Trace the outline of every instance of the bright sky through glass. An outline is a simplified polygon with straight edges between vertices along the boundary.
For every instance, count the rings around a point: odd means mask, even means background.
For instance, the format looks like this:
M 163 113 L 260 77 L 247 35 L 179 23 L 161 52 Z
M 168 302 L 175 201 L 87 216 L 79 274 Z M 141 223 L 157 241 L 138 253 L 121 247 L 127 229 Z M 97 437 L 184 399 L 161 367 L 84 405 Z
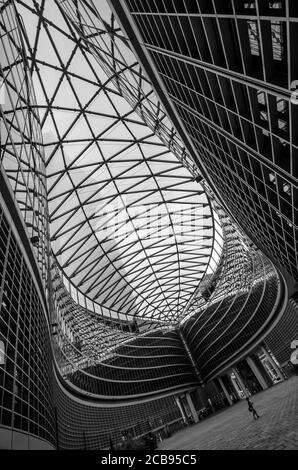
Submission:
M 193 176 L 167 148 L 122 96 L 112 80 L 116 77 L 105 73 L 99 62 L 83 45 L 74 31 L 69 27 L 54 1 L 46 1 L 40 16 L 36 15 L 33 0 L 18 6 L 26 27 L 33 60 L 33 79 L 41 119 L 46 153 L 51 237 L 53 250 L 64 276 L 73 286 L 74 296 L 88 298 L 92 309 L 98 311 L 102 305 L 105 314 L 114 316 L 115 312 L 174 323 L 180 319 L 188 302 L 206 271 L 210 274 L 216 267 L 221 252 L 219 222 L 215 224 L 219 233 L 215 238 L 212 213 L 207 197 L 201 185 L 193 181 Z M 100 0 L 100 10 L 106 22 L 111 23 L 110 11 L 105 1 Z M 131 57 L 131 52 L 123 42 L 119 43 L 124 57 Z M 113 43 L 104 28 L 102 33 L 113 54 Z M 141 76 L 140 85 L 152 92 L 149 84 Z

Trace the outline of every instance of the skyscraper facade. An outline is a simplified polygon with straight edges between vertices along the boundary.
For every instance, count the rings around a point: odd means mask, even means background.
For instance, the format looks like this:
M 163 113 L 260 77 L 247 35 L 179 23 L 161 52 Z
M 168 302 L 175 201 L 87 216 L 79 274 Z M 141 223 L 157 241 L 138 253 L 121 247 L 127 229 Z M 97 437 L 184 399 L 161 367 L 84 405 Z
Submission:
M 293 279 L 297 280 L 297 66 L 295 51 L 297 34 L 297 3 L 291 0 L 271 1 L 267 0 L 253 1 L 171 1 L 154 2 L 125 1 L 111 2 L 128 36 L 133 38 L 132 42 L 145 69 L 151 78 L 168 113 L 173 116 L 187 146 L 207 180 L 211 184 L 236 220 L 262 250 Z

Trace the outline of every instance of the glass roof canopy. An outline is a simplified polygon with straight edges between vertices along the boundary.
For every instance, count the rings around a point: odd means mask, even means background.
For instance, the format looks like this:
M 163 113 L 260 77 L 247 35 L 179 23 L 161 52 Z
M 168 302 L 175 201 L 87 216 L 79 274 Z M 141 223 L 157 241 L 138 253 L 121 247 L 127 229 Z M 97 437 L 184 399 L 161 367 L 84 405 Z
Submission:
M 78 302 L 97 312 L 114 317 L 135 316 L 156 321 L 176 323 L 186 314 L 185 309 L 203 277 L 213 272 L 220 255 L 214 253 L 214 218 L 206 193 L 190 172 L 147 125 L 130 102 L 124 99 L 115 83 L 119 78 L 119 70 L 108 74 L 84 44 L 55 1 L 20 1 L 16 4 L 24 22 L 32 67 L 33 79 L 42 126 L 45 147 L 52 250 L 68 287 Z M 145 93 L 152 98 L 152 87 L 139 71 L 140 97 Z M 106 1 L 100 1 L 106 21 L 109 13 Z M 108 31 L 101 30 L 100 34 L 110 37 Z M 123 43 L 123 51 L 128 47 Z

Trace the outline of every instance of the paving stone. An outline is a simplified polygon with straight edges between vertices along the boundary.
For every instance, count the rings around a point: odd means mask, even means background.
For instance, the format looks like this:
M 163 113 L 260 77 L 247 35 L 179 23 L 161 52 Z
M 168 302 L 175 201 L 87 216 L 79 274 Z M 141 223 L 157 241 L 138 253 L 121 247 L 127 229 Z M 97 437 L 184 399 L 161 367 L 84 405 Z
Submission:
M 222 449 L 231 450 L 235 449 L 298 450 L 298 377 L 293 377 L 285 381 L 253 396 L 252 400 L 257 411 L 261 416 L 259 420 L 254 421 L 247 408 L 247 404 L 244 400 L 184 430 L 163 441 L 160 445 L 159 449 L 184 450 L 192 449 L 203 450 L 218 450 Z

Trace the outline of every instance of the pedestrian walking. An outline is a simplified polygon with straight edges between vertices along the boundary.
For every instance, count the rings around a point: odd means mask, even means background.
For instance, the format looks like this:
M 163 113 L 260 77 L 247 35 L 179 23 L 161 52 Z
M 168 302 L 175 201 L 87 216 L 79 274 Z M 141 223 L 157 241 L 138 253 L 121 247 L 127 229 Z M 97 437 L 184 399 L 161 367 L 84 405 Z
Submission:
M 254 402 L 250 401 L 249 397 L 246 397 L 247 402 L 248 406 L 248 411 L 253 413 L 253 419 L 255 420 L 259 418 L 260 417 L 255 409 L 253 405 L 253 403 Z

